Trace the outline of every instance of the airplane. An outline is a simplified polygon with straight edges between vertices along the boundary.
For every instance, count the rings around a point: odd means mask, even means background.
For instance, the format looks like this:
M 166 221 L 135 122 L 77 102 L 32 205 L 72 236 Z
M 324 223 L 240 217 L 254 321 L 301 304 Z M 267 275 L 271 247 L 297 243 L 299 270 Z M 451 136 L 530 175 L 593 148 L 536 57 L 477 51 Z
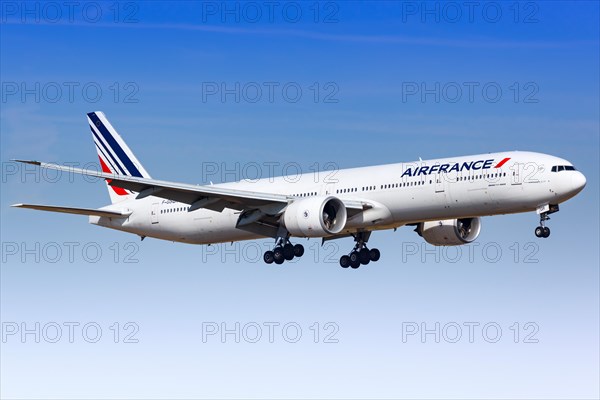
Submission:
M 366 247 L 372 232 L 410 226 L 428 243 L 439 246 L 467 245 L 477 239 L 481 229 L 481 217 L 535 211 L 539 216 L 540 224 L 534 229 L 537 238 L 547 238 L 551 231 L 545 224 L 551 214 L 559 211 L 559 204 L 577 195 L 586 186 L 586 177 L 568 161 L 554 156 L 535 152 L 512 151 L 337 170 L 321 181 L 315 179 L 313 174 L 290 178 L 285 176 L 208 185 L 195 185 L 153 179 L 102 112 L 88 112 L 87 117 L 102 171 L 89 170 L 36 161 L 14 160 L 45 168 L 101 178 L 106 182 L 112 204 L 98 209 L 15 203 L 14 207 L 88 216 L 91 224 L 139 235 L 143 239 L 149 237 L 177 242 L 206 245 L 263 238 L 274 238 L 274 249 L 264 252 L 264 262 L 279 264 L 304 254 L 303 245 L 290 243 L 292 238 L 319 238 L 323 241 L 353 237 L 355 244 L 350 253 L 342 255 L 339 261 L 342 268 L 357 268 L 380 259 L 380 250 Z

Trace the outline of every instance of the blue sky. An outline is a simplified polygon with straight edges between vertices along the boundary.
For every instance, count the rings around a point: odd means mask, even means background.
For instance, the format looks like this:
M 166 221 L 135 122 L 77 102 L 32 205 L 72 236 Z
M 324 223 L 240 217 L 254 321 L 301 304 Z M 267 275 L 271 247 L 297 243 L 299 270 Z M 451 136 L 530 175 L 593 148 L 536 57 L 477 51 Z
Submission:
M 281 2 L 269 13 L 269 3 L 253 2 L 84 2 L 71 11 L 61 3 L 2 2 L 0 27 L 2 206 L 1 318 L 4 332 L 12 327 L 61 326 L 70 322 L 99 324 L 104 334 L 97 343 L 88 343 L 78 331 L 73 341 L 12 335 L 2 342 L 1 379 L 2 397 L 113 397 L 200 398 L 204 397 L 559 398 L 597 398 L 599 394 L 598 172 L 599 168 L 599 6 L 597 2 L 486 2 L 471 10 L 464 3 L 378 2 Z M 9 161 L 15 157 L 84 164 L 96 160 L 84 113 L 102 109 L 154 178 L 198 183 L 243 177 L 244 165 L 259 163 L 262 176 L 281 173 L 286 163 L 297 163 L 306 171 L 333 165 L 339 168 L 516 149 L 538 151 L 568 159 L 587 176 L 587 188 L 551 218 L 552 237 L 542 241 L 535 239 L 536 214 L 485 217 L 479 243 L 463 247 L 459 256 L 429 247 L 409 228 L 373 234 L 371 241 L 383 252 L 381 262 L 355 271 L 341 270 L 336 260 L 353 246 L 347 239 L 320 248 L 316 240 L 305 243 L 309 256 L 282 267 L 266 266 L 255 256 L 270 240 L 211 248 L 147 240 L 90 226 L 84 218 L 11 209 L 8 205 L 23 201 L 97 208 L 109 202 L 103 183 L 34 174 Z M 302 327 L 302 340 L 291 344 L 278 332 L 272 343 L 263 336 L 258 343 L 215 335 L 203 340 L 202 332 L 212 323 L 235 329 L 235 323 L 248 327 L 292 323 Z M 450 329 L 458 323 L 466 336 L 468 323 L 500 325 L 503 333 L 498 343 L 488 343 L 477 330 L 474 341 L 410 337 L 404 343 L 402 333 L 412 323 L 434 329 L 436 322 Z M 123 343 L 126 322 L 136 323 L 138 343 Z M 335 323 L 337 343 L 324 343 L 327 322 Z M 535 344 L 522 342 L 537 327 Z

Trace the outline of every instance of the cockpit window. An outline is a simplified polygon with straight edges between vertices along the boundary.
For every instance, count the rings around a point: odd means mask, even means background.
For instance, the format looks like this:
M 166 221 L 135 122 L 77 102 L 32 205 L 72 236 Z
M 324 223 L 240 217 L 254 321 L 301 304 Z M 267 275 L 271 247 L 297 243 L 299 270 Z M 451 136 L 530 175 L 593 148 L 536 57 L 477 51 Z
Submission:
M 577 170 L 572 166 L 566 165 L 567 166 L 560 165 L 562 166 L 552 166 L 551 171 L 553 172 L 568 171 L 573 171 Z

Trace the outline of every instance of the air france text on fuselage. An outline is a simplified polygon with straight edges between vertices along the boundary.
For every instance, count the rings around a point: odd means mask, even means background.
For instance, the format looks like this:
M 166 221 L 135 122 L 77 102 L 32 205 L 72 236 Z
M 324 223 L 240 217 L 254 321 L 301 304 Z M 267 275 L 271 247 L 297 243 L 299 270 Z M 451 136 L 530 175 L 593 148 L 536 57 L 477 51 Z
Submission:
M 464 171 L 489 169 L 493 166 L 494 159 L 485 160 L 469 161 L 471 162 L 437 164 L 430 166 L 419 166 L 412 168 L 407 168 L 400 177 L 410 176 L 413 177 L 415 176 L 428 175 L 435 173 L 454 172 L 460 172 Z M 504 159 L 493 168 L 498 168 L 504 163 Z

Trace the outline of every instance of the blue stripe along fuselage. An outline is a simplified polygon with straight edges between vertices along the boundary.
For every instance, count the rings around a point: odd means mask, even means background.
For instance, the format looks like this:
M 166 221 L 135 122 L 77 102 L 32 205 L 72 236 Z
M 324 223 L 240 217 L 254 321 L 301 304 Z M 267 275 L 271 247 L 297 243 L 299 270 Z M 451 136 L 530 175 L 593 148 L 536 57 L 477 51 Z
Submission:
M 121 147 L 107 129 L 102 122 L 94 112 L 86 114 L 90 117 L 92 122 L 98 129 L 101 134 L 108 144 L 114 151 L 116 155 L 123 163 L 129 172 L 131 176 L 142 177 L 142 175 Z

